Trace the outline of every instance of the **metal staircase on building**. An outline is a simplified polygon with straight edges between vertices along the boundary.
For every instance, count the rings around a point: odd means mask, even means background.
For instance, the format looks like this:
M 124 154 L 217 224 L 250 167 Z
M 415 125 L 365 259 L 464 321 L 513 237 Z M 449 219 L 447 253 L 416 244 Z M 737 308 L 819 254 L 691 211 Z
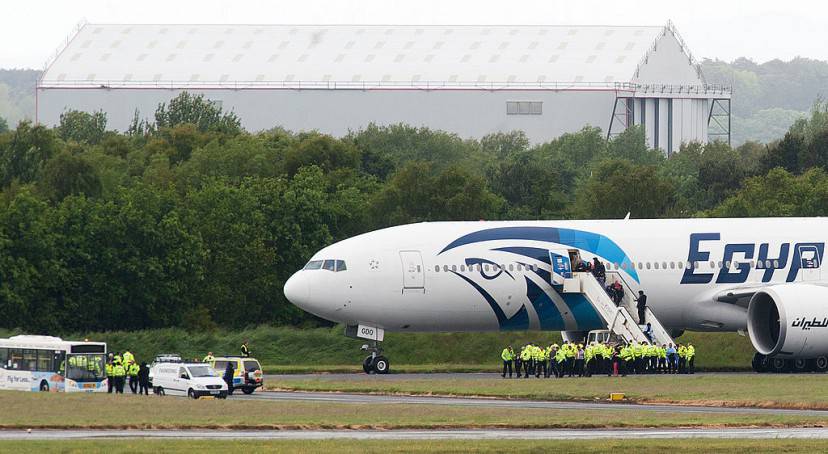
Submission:
M 606 324 L 606 329 L 628 343 L 639 342 L 637 343 L 675 344 L 674 340 L 656 317 L 648 306 L 645 310 L 645 321 L 650 323 L 652 331 L 652 343 L 637 320 L 635 293 L 618 271 L 608 271 L 606 275 L 608 284 L 613 283 L 617 280 L 621 283 L 624 293 L 623 298 L 617 307 L 604 287 L 590 272 L 571 272 L 568 255 L 550 251 L 550 256 L 553 264 L 552 285 L 560 286 L 562 293 L 575 293 L 582 294 L 585 298 L 595 309 Z

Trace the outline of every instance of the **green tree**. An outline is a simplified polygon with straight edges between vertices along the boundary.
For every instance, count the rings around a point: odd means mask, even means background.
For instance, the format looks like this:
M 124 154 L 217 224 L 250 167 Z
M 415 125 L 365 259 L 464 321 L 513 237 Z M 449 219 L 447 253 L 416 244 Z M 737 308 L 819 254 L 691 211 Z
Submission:
M 673 207 L 675 200 L 675 188 L 671 181 L 658 175 L 658 168 L 650 165 L 637 165 L 622 159 L 600 161 L 593 170 L 592 175 L 578 194 L 578 213 L 585 218 L 622 218 L 629 212 L 633 218 L 657 218 L 665 216 Z
M 79 143 L 96 144 L 100 143 L 103 139 L 106 133 L 107 117 L 103 111 L 99 111 L 91 113 L 75 110 L 70 110 L 60 114 L 60 122 L 57 131 L 58 136 L 65 141 L 72 140 Z
M 8 122 L 2 117 L 0 117 L 0 134 L 4 133 L 9 131 Z
M 59 201 L 70 195 L 82 194 L 91 197 L 98 197 L 102 191 L 101 181 L 94 167 L 80 157 L 71 155 L 67 152 L 62 151 L 48 161 L 43 170 L 43 174 L 39 180 L 38 186 L 47 197 L 54 201 Z
M 173 127 L 184 124 L 192 124 L 201 132 L 213 131 L 228 135 L 233 135 L 241 133 L 241 125 L 240 120 L 236 114 L 232 112 L 224 113 L 221 107 L 213 101 L 207 99 L 201 94 L 195 96 L 185 91 L 174 98 L 167 103 L 160 104 L 155 113 L 155 125 L 157 129 Z M 135 133 L 139 133 L 140 124 L 137 124 Z
M 705 214 L 716 217 L 805 216 L 825 216 L 828 212 L 828 173 L 822 168 L 812 168 L 798 177 L 782 168 L 775 168 L 765 175 L 752 177 L 745 180 L 742 189 Z
M 33 182 L 48 159 L 55 154 L 59 147 L 53 131 L 41 125 L 34 126 L 28 122 L 21 122 L 12 133 L 0 136 L 0 186 L 6 187 L 14 180 L 24 183 Z

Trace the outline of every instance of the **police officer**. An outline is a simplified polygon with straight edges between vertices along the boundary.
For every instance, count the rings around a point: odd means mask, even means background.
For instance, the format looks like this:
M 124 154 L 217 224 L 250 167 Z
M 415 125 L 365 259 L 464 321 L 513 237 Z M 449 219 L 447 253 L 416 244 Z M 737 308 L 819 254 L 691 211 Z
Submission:
M 531 344 L 526 344 L 521 351 L 520 356 L 521 363 L 523 367 L 524 371 L 524 378 L 528 378 L 531 365 Z M 520 373 L 517 374 L 520 376 Z
M 678 359 L 678 373 L 682 374 L 686 373 L 687 348 L 683 344 L 679 344 L 677 349 Z
M 559 347 L 558 345 L 553 343 L 549 348 L 550 369 L 550 377 L 553 373 L 556 378 L 560 377 L 559 376 L 560 370 L 560 366 L 558 361 Z
M 696 355 L 696 347 L 693 347 L 693 344 L 687 344 L 687 373 L 693 374 L 696 373 L 695 365 Z
M 140 366 L 137 363 L 133 362 L 127 366 L 127 374 L 129 378 L 129 387 L 132 393 L 136 394 L 138 390 L 139 381 L 138 376 L 140 370 Z
M 508 369 L 509 378 L 512 378 L 513 372 L 512 368 L 515 354 L 511 346 L 506 347 L 508 348 L 504 348 L 501 354 L 501 358 L 503 362 L 502 377 L 505 378 L 507 369 Z
M 123 394 L 124 388 L 124 383 L 126 374 L 126 370 L 120 360 L 114 363 L 113 371 L 113 375 L 115 379 L 115 390 L 117 394 Z
M 133 364 L 134 362 L 134 356 L 131 352 L 127 351 L 125 351 L 122 355 L 122 359 L 124 367 L 127 368 Z
M 203 358 L 202 362 L 207 363 L 212 363 L 215 359 L 212 352 L 208 352 L 208 354 Z
M 535 374 L 537 379 L 543 374 L 545 378 L 548 374 L 547 369 L 545 357 L 546 353 L 544 349 L 539 346 L 535 346 L 534 349 Z
M 241 356 L 244 357 L 250 357 L 250 352 L 247 339 L 246 341 L 245 339 L 241 346 Z
M 107 362 L 105 366 L 105 370 L 107 377 L 107 392 L 111 394 L 113 391 L 115 382 L 114 375 L 114 366 L 112 357 L 111 353 Z

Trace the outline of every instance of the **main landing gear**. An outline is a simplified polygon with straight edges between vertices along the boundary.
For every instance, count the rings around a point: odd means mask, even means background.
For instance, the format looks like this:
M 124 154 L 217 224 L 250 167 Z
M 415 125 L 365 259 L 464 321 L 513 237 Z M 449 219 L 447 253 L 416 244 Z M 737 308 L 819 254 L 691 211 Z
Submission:
M 751 363 L 753 371 L 760 373 L 770 372 L 779 373 L 799 373 L 810 372 L 825 373 L 828 369 L 828 356 L 821 356 L 809 359 L 802 358 L 794 359 L 788 359 L 766 356 L 756 352 Z
M 363 362 L 363 371 L 368 374 L 372 373 L 381 374 L 385 374 L 389 373 L 390 365 L 388 359 L 382 355 L 382 350 L 378 342 L 373 341 L 369 344 L 362 345 L 362 350 L 365 351 L 370 352 L 370 355 L 365 358 Z

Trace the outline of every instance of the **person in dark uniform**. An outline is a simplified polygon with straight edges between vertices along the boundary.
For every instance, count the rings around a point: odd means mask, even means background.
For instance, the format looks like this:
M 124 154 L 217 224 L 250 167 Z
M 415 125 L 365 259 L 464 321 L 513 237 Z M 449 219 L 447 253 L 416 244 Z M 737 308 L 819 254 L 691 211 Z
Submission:
M 643 290 L 639 290 L 639 295 L 637 299 L 637 303 L 638 319 L 639 324 L 645 324 L 645 315 L 647 304 L 647 297 L 644 293 Z
M 149 369 L 146 363 L 147 362 L 143 362 L 140 367 L 138 374 L 138 381 L 139 389 L 138 394 L 148 395 L 149 387 Z
M 234 371 L 233 361 L 228 361 L 223 377 L 223 379 L 226 383 L 228 387 L 228 395 L 232 395 L 233 391 L 233 381 L 235 369 Z
M 250 357 L 250 352 L 247 339 L 242 343 L 241 348 L 241 356 L 246 357 Z

